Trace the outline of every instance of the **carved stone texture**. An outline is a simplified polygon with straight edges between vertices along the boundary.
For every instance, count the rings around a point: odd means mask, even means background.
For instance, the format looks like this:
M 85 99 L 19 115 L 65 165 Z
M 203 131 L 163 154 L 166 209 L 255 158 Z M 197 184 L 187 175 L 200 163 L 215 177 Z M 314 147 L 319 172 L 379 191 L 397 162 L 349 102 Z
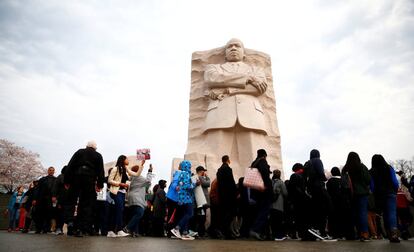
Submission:
M 216 171 L 221 165 L 221 157 L 229 154 L 235 179 L 244 176 L 245 169 L 250 166 L 256 157 L 256 150 L 265 149 L 268 155 L 267 159 L 272 169 L 280 169 L 283 175 L 280 141 L 280 136 L 276 114 L 276 107 L 270 57 L 264 53 L 249 49 L 245 49 L 241 41 L 237 39 L 232 39 L 223 47 L 205 51 L 194 52 L 192 56 L 191 86 L 189 106 L 189 122 L 187 151 L 184 158 L 190 160 L 194 169 L 199 165 L 206 167 L 210 176 L 215 177 Z

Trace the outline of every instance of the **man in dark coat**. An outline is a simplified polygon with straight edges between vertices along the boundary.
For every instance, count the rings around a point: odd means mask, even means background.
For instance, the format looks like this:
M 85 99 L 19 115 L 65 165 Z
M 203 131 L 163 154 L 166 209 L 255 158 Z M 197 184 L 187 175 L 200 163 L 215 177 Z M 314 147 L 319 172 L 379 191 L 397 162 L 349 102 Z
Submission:
M 263 235 L 265 228 L 268 224 L 268 216 L 270 212 L 271 203 L 272 195 L 272 182 L 270 178 L 271 171 L 266 159 L 268 155 L 264 149 L 258 149 L 257 152 L 257 157 L 252 163 L 251 167 L 257 168 L 261 176 L 264 183 L 265 189 L 264 191 L 259 191 L 251 189 L 252 198 L 256 201 L 257 208 L 258 210 L 256 218 L 250 231 L 250 236 L 258 240 L 263 240 Z
M 220 230 L 224 235 L 226 239 L 232 239 L 234 238 L 231 233 L 230 225 L 236 213 L 236 209 L 237 189 L 234 178 L 232 170 L 229 165 L 230 161 L 229 156 L 226 155 L 222 157 L 222 166 L 218 170 L 216 176 L 217 177 L 219 202 L 220 226 Z
M 46 233 L 50 232 L 51 225 L 51 221 L 54 216 L 53 213 L 53 209 L 52 198 L 53 190 L 56 179 L 54 175 L 55 169 L 54 167 L 48 167 L 48 175 L 41 178 L 38 183 L 38 187 L 34 194 L 34 200 L 33 204 L 36 207 L 34 220 L 36 225 L 36 233 Z
M 96 191 L 100 191 L 103 187 L 104 179 L 104 167 L 102 155 L 96 151 L 96 143 L 93 141 L 89 141 L 85 149 L 78 150 L 72 157 L 67 167 L 64 178 L 65 187 L 68 189 L 68 200 L 65 206 L 65 221 L 68 225 L 68 235 L 82 236 L 82 234 L 92 234 L 93 212 L 96 195 Z M 76 227 L 75 222 L 74 214 L 76 204 L 78 205 L 77 212 Z
M 67 191 L 64 186 L 64 174 L 66 170 L 66 166 L 64 166 L 61 171 L 61 173 L 57 178 L 54 185 L 52 201 L 55 206 L 54 208 L 55 212 L 56 220 L 56 234 L 61 235 L 63 234 L 64 217 L 63 213 L 63 207 L 66 201 L 67 193 Z

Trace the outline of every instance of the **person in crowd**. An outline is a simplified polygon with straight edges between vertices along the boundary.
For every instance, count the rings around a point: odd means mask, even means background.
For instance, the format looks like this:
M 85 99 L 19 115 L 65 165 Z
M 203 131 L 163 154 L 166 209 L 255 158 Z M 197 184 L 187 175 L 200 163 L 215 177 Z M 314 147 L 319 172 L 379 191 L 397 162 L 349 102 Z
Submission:
M 38 183 L 38 188 L 35 194 L 33 203 L 36 207 L 35 221 L 36 225 L 36 234 L 42 233 L 41 232 L 45 234 L 51 231 L 51 221 L 54 216 L 52 197 L 54 185 L 57 178 L 54 175 L 55 171 L 55 167 L 49 167 L 47 171 L 48 175 L 41 178 Z
M 363 241 L 369 241 L 368 224 L 368 197 L 370 189 L 369 187 L 370 183 L 370 175 L 367 168 L 361 161 L 359 155 L 355 152 L 350 152 L 348 155 L 345 166 L 343 168 L 343 173 L 348 175 L 350 179 L 352 188 L 352 207 L 354 218 L 354 222 L 356 225 L 360 240 Z
M 115 220 L 115 215 L 116 211 L 115 202 L 110 193 L 110 186 L 108 183 L 109 176 L 114 168 L 113 167 L 108 169 L 108 175 L 105 179 L 105 180 L 107 184 L 107 189 L 105 207 L 105 221 L 103 230 L 105 230 L 100 234 L 103 236 L 107 236 L 108 234 L 108 230 L 114 230 L 116 221 Z
M 210 206 L 211 220 L 210 225 L 208 229 L 208 233 L 211 238 L 222 239 L 224 239 L 224 236 L 220 230 L 220 226 L 221 226 L 220 222 L 221 218 L 220 206 L 220 202 L 219 195 L 217 178 L 215 178 L 211 183 L 209 199 L 210 197 Z
M 123 216 L 125 205 L 125 198 L 128 187 L 127 181 L 129 180 L 127 173 L 127 168 L 126 168 L 129 164 L 129 160 L 124 154 L 118 157 L 115 167 L 112 170 L 108 178 L 108 184 L 110 184 L 110 197 L 114 200 L 115 204 L 115 221 L 111 227 L 113 227 L 113 230 L 108 231 L 107 237 L 124 237 L 130 235 L 123 231 Z
M 374 154 L 372 158 L 372 167 L 370 171 L 372 179 L 371 187 L 375 197 L 376 206 L 381 213 L 382 211 L 385 226 L 387 230 L 388 234 L 389 241 L 393 243 L 399 243 L 400 241 L 398 235 L 397 223 L 396 202 L 397 192 L 399 186 L 395 171 L 385 160 L 383 156 L 378 154 Z
M 9 216 L 9 219 L 8 232 L 15 231 L 13 230 L 17 231 L 19 230 L 18 226 L 19 216 L 20 209 L 22 205 L 22 202 L 25 196 L 24 187 L 22 186 L 18 186 L 15 191 L 12 195 L 8 203 L 7 210 L 6 208 L 6 212 Z
M 178 222 L 178 219 L 181 217 L 178 208 L 178 192 L 176 189 L 178 185 L 178 180 L 180 176 L 181 170 L 181 166 L 179 166 L 177 170 L 173 173 L 172 178 L 172 180 L 168 189 L 166 197 L 167 197 L 167 228 L 168 232 L 167 233 L 167 237 L 171 237 L 172 234 L 170 230 L 174 228 Z
M 167 210 L 166 205 L 167 201 L 166 194 L 164 190 L 166 186 L 166 181 L 164 180 L 159 180 L 158 185 L 159 185 L 158 190 L 154 192 L 153 213 L 153 235 L 157 237 L 164 237 L 164 231 L 165 219 Z
M 142 216 L 139 231 L 140 235 L 147 236 L 151 236 L 153 233 L 153 226 L 152 228 L 153 222 L 153 205 L 155 198 L 155 193 L 158 189 L 159 188 L 159 184 L 157 184 L 153 186 L 152 191 L 148 185 L 146 188 L 146 193 L 145 197 L 147 205 L 144 211 L 143 218 Z
M 310 202 L 310 195 L 306 191 L 306 186 L 304 176 L 304 166 L 300 163 L 295 163 L 292 168 L 293 174 L 290 176 L 288 190 L 288 196 L 292 203 L 293 211 L 293 215 L 295 226 L 300 238 L 304 241 L 315 240 L 315 238 L 307 231 L 310 227 L 310 218 L 309 214 Z
M 93 235 L 93 231 L 92 227 L 93 223 L 93 212 L 96 196 L 96 192 L 101 190 L 103 188 L 104 178 L 104 167 L 102 155 L 97 150 L 97 145 L 95 141 L 89 141 L 84 149 L 80 149 L 73 154 L 65 170 L 64 179 L 64 186 L 67 190 L 67 201 L 64 208 L 64 219 L 67 224 L 68 230 L 68 235 L 74 235 L 81 238 L 84 235 Z M 77 215 L 75 220 L 74 214 L 76 209 Z
M 171 232 L 174 236 L 183 240 L 194 240 L 194 237 L 189 235 L 189 222 L 193 214 L 193 190 L 195 186 L 191 179 L 191 162 L 187 160 L 183 160 L 180 164 L 181 171 L 178 180 L 178 186 L 175 188 L 178 192 L 178 207 L 182 213 L 180 218 L 175 228 L 172 229 Z
M 202 166 L 198 166 L 196 169 L 196 173 L 198 178 L 197 183 L 198 186 L 201 186 L 202 190 L 203 190 L 204 196 L 207 202 L 206 205 L 196 209 L 197 214 L 196 215 L 196 230 L 198 234 L 200 237 L 204 237 L 206 233 L 205 228 L 206 219 L 207 213 L 208 208 L 209 210 L 210 200 L 208 190 L 211 184 L 210 179 L 207 174 L 207 170 Z
M 20 207 L 18 211 L 18 215 L 19 215 L 17 222 L 17 226 L 15 230 L 18 231 L 22 231 L 24 230 L 26 217 L 29 213 L 26 210 L 25 205 L 28 199 L 28 196 L 26 191 L 24 191 L 24 187 L 23 186 L 23 191 L 24 195 L 20 202 Z
M 368 196 L 368 226 L 370 239 L 375 240 L 377 240 L 379 236 L 378 237 L 377 229 L 378 231 L 377 218 L 377 210 L 375 204 L 375 197 L 371 190 Z
M 400 235 L 403 240 L 408 240 L 411 236 L 409 229 L 411 225 L 413 220 L 413 216 L 411 215 L 409 207 L 411 202 L 413 202 L 413 198 L 412 198 L 408 188 L 409 184 L 402 171 L 398 171 L 397 174 L 397 179 L 399 176 L 399 186 L 397 194 L 397 209 L 398 227 Z
M 311 227 L 308 231 L 312 234 L 317 238 L 332 239 L 326 232 L 327 218 L 331 210 L 331 203 L 329 195 L 326 189 L 325 183 L 327 179 L 325 175 L 324 168 L 323 164 L 320 158 L 320 152 L 314 148 L 310 153 L 310 160 L 304 164 L 304 171 L 306 186 L 308 192 L 311 196 L 311 210 L 312 216 Z
M 286 198 L 284 200 L 284 223 L 287 236 L 285 237 L 288 239 L 294 240 L 298 240 L 297 230 L 296 230 L 294 217 L 293 213 L 294 209 L 291 199 L 288 194 Z M 288 190 L 290 184 L 290 180 L 286 179 L 284 182 L 286 189 Z
M 94 219 L 93 223 L 94 228 L 94 232 L 96 235 L 107 236 L 109 207 L 108 198 L 109 193 L 108 190 L 108 186 L 107 182 L 108 180 L 108 176 L 106 176 L 104 180 L 103 187 L 98 193 L 97 191 L 97 195 L 94 206 Z M 108 171 L 109 175 L 110 171 Z
M 33 206 L 34 194 L 37 189 L 38 185 L 38 181 L 36 180 L 29 185 L 29 188 L 25 195 L 27 198 L 26 202 L 23 204 L 26 212 L 24 227 L 22 231 L 22 233 L 28 233 L 30 229 L 32 221 L 32 218 L 35 206 L 34 208 Z
M 64 217 L 64 206 L 67 201 L 67 191 L 64 185 L 64 174 L 68 166 L 64 166 L 61 171 L 61 173 L 56 179 L 52 193 L 52 203 L 54 211 L 54 215 L 56 218 L 56 229 L 55 234 L 60 235 L 64 234 L 63 233 Z
M 271 215 L 270 213 L 271 221 L 271 228 L 273 237 L 272 238 L 276 241 L 282 241 L 286 239 L 286 230 L 284 224 L 284 214 L 285 206 L 284 204 L 288 194 L 285 184 L 281 179 L 281 171 L 277 169 L 273 171 L 272 184 L 272 196 Z
M 231 162 L 228 155 L 224 155 L 222 158 L 222 163 L 221 167 L 217 171 L 216 177 L 217 179 L 217 186 L 219 201 L 218 209 L 219 211 L 219 217 L 220 219 L 218 228 L 225 239 L 235 239 L 232 235 L 231 229 L 231 223 L 236 213 L 235 209 L 236 203 L 237 194 L 237 190 L 231 167 L 229 166 Z
M 350 205 L 350 199 L 349 194 L 346 189 L 343 178 L 341 176 L 341 172 L 338 167 L 333 167 L 331 170 L 331 177 L 328 181 L 326 185 L 328 193 L 331 199 L 332 205 L 332 210 L 329 215 L 328 220 L 328 229 L 331 236 L 336 239 L 350 238 L 354 236 L 353 232 L 352 217 Z
M 270 167 L 266 160 L 267 156 L 266 150 L 262 149 L 257 150 L 257 155 L 256 159 L 252 162 L 251 167 L 257 168 L 259 172 L 264 183 L 265 188 L 264 191 L 254 190 L 256 189 L 250 189 L 250 193 L 252 198 L 256 201 L 256 205 L 258 210 L 257 214 L 250 231 L 250 237 L 259 240 L 264 240 L 263 235 L 266 227 L 268 223 L 268 216 L 270 212 L 272 193 L 272 181 L 270 178 L 271 170 L 270 172 Z
M 124 233 L 132 235 L 134 237 L 138 237 L 139 231 L 139 224 L 142 217 L 145 209 L 147 205 L 145 198 L 146 191 L 146 187 L 150 185 L 152 176 L 148 175 L 148 174 L 152 173 L 152 169 L 149 169 L 148 172 L 147 177 L 141 176 L 144 166 L 145 160 L 142 160 L 139 166 L 134 166 L 130 169 L 126 167 L 128 173 L 131 177 L 131 179 L 128 194 L 128 202 L 132 217 L 126 227 L 124 227 L 123 232 Z
M 239 204 L 238 203 L 239 210 L 239 214 L 241 218 L 242 222 L 240 229 L 240 237 L 243 238 L 249 238 L 250 234 L 250 230 L 252 226 L 255 219 L 254 219 L 257 214 L 256 201 L 252 199 L 251 194 L 250 188 L 246 187 L 243 185 L 244 179 L 244 177 L 240 177 L 238 183 L 238 194 L 241 196 L 238 198 Z

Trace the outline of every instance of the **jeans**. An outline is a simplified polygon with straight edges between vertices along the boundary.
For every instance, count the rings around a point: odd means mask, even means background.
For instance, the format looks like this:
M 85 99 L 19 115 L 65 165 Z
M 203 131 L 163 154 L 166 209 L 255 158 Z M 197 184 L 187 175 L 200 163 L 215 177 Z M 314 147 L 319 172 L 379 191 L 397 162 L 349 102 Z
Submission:
M 387 194 L 385 197 L 384 219 L 384 223 L 386 228 L 389 230 L 393 230 L 397 229 L 397 219 L 396 200 L 396 194 Z
M 353 204 L 354 212 L 354 216 L 356 225 L 359 232 L 368 232 L 368 196 L 364 195 L 355 195 L 353 200 L 354 200 Z
M 15 206 L 13 206 L 12 209 L 9 209 L 9 228 L 14 229 L 17 227 L 18 221 L 18 214 L 19 208 Z
M 130 206 L 129 208 L 131 212 L 131 215 L 132 217 L 127 226 L 127 228 L 128 230 L 137 234 L 138 234 L 139 228 L 139 224 L 141 219 L 144 214 L 144 208 L 140 207 L 141 206 L 133 205 L 135 206 Z
M 182 209 L 181 214 L 182 212 L 182 216 L 180 220 L 177 224 L 180 230 L 183 234 L 187 234 L 188 232 L 189 227 L 189 222 L 191 218 L 193 215 L 193 204 L 184 204 L 178 207 Z
M 258 212 L 255 220 L 252 226 L 251 230 L 257 233 L 261 234 L 263 233 L 265 228 L 268 223 L 268 218 L 271 206 L 271 204 L 270 199 L 266 198 L 261 199 L 257 201 L 257 206 Z
M 115 212 L 114 229 L 113 231 L 116 233 L 121 230 L 122 230 L 123 226 L 123 216 L 125 201 L 125 193 L 118 192 L 116 195 L 111 193 L 110 195 L 113 200 L 114 200 L 115 204 Z

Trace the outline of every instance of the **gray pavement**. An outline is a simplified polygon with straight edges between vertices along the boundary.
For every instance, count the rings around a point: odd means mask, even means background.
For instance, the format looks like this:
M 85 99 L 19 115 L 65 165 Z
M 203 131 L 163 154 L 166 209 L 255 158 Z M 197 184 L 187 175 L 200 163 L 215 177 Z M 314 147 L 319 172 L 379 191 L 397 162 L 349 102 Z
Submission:
M 81 252 L 92 251 L 110 251 L 115 252 L 138 251 L 155 251 L 159 252 L 178 251 L 182 252 L 189 251 L 209 251 L 213 252 L 226 251 L 258 251 L 263 252 L 267 251 L 288 252 L 312 251 L 335 252 L 363 252 L 367 251 L 384 252 L 395 252 L 414 251 L 414 241 L 403 241 L 399 244 L 391 244 L 387 241 L 383 241 L 361 242 L 357 241 L 317 242 L 285 241 L 282 242 L 264 241 L 265 242 L 242 240 L 227 241 L 221 240 L 202 240 L 186 241 L 163 238 L 152 238 L 148 237 L 128 238 L 85 237 L 81 238 L 63 236 L 11 233 L 4 231 L 0 231 L 0 251 L 12 252 L 17 251 L 77 251 Z

